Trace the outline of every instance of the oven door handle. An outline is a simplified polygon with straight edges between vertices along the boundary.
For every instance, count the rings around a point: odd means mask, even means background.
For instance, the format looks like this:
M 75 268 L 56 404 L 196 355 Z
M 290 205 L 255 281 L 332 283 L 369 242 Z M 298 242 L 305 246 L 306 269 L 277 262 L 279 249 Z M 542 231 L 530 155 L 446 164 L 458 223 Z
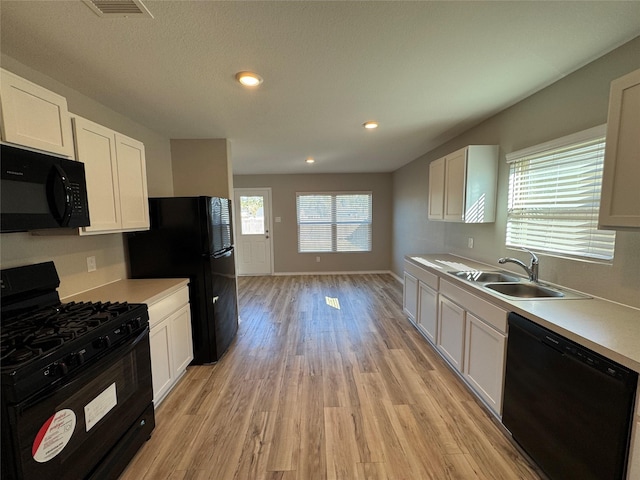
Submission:
M 45 389 L 35 393 L 17 405 L 18 411 L 21 415 L 23 411 L 44 400 L 56 394 L 60 388 L 69 388 L 79 380 L 83 379 L 87 376 L 94 376 L 96 367 L 103 368 L 104 362 L 109 362 L 124 356 L 135 349 L 143 340 L 149 336 L 149 327 L 147 324 L 144 329 L 134 338 L 126 341 L 115 349 L 110 351 L 105 355 L 101 357 L 92 359 L 88 364 L 83 364 L 83 368 L 76 370 L 69 375 L 61 378 L 46 387 Z

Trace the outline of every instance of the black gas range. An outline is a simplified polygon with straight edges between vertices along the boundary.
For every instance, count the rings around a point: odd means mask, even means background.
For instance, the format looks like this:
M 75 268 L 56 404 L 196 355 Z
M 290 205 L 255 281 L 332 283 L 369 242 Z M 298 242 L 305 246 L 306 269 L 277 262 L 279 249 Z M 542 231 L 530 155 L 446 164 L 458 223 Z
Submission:
M 0 334 L 0 371 L 2 390 L 2 478 L 28 479 L 33 478 L 116 478 L 151 432 L 155 424 L 153 415 L 147 305 L 122 302 L 61 302 L 57 292 L 59 279 L 53 262 L 2 270 L 2 316 Z

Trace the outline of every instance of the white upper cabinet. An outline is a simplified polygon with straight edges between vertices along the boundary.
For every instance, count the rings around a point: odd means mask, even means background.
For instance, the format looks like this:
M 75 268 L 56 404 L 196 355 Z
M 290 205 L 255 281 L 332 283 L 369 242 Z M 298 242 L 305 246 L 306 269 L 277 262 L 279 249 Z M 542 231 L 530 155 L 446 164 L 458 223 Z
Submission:
M 495 221 L 496 189 L 497 175 L 498 145 L 470 145 L 431 163 L 429 169 L 429 203 L 428 216 L 429 220 L 442 220 L 452 222 L 475 223 L 489 223 Z
M 146 174 L 145 151 L 143 143 L 120 134 L 116 133 L 116 148 L 122 224 L 122 230 L 128 231 L 149 229 L 148 195 Z
M 640 69 L 613 81 L 611 85 L 607 129 L 601 201 L 599 215 L 599 228 L 605 229 L 636 230 L 640 229 L 640 166 Z
M 80 234 L 92 234 L 142 230 L 149 229 L 148 201 L 144 147 L 142 143 L 78 116 L 74 116 L 73 121 L 77 158 L 85 164 L 85 169 L 90 218 L 91 225 L 82 229 Z
M 1 130 L 3 141 L 65 156 L 69 158 L 74 158 L 74 150 L 70 118 L 65 98 L 26 80 L 3 69 L 0 72 Z

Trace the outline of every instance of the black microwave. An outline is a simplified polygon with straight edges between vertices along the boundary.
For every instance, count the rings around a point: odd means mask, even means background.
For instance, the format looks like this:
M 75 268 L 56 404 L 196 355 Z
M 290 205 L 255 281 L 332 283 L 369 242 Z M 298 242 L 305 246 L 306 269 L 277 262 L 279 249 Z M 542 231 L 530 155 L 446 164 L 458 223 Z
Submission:
M 0 206 L 0 229 L 1 233 L 53 228 L 68 227 L 74 228 L 90 225 L 84 164 L 79 162 L 44 153 L 24 149 L 2 144 L 0 161 L 1 167 Z

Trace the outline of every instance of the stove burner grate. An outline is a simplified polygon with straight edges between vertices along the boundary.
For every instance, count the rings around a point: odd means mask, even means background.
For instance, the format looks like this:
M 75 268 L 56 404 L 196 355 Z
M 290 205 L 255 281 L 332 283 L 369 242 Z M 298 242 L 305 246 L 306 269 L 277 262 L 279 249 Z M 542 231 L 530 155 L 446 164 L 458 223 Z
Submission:
M 2 330 L 0 336 L 0 361 L 3 368 L 8 367 L 12 368 L 39 357 L 85 335 L 89 335 L 91 331 L 106 323 L 113 321 L 120 315 L 130 311 L 134 307 L 126 302 L 71 302 L 41 308 L 28 312 L 20 314 L 13 318 L 3 319 Z

